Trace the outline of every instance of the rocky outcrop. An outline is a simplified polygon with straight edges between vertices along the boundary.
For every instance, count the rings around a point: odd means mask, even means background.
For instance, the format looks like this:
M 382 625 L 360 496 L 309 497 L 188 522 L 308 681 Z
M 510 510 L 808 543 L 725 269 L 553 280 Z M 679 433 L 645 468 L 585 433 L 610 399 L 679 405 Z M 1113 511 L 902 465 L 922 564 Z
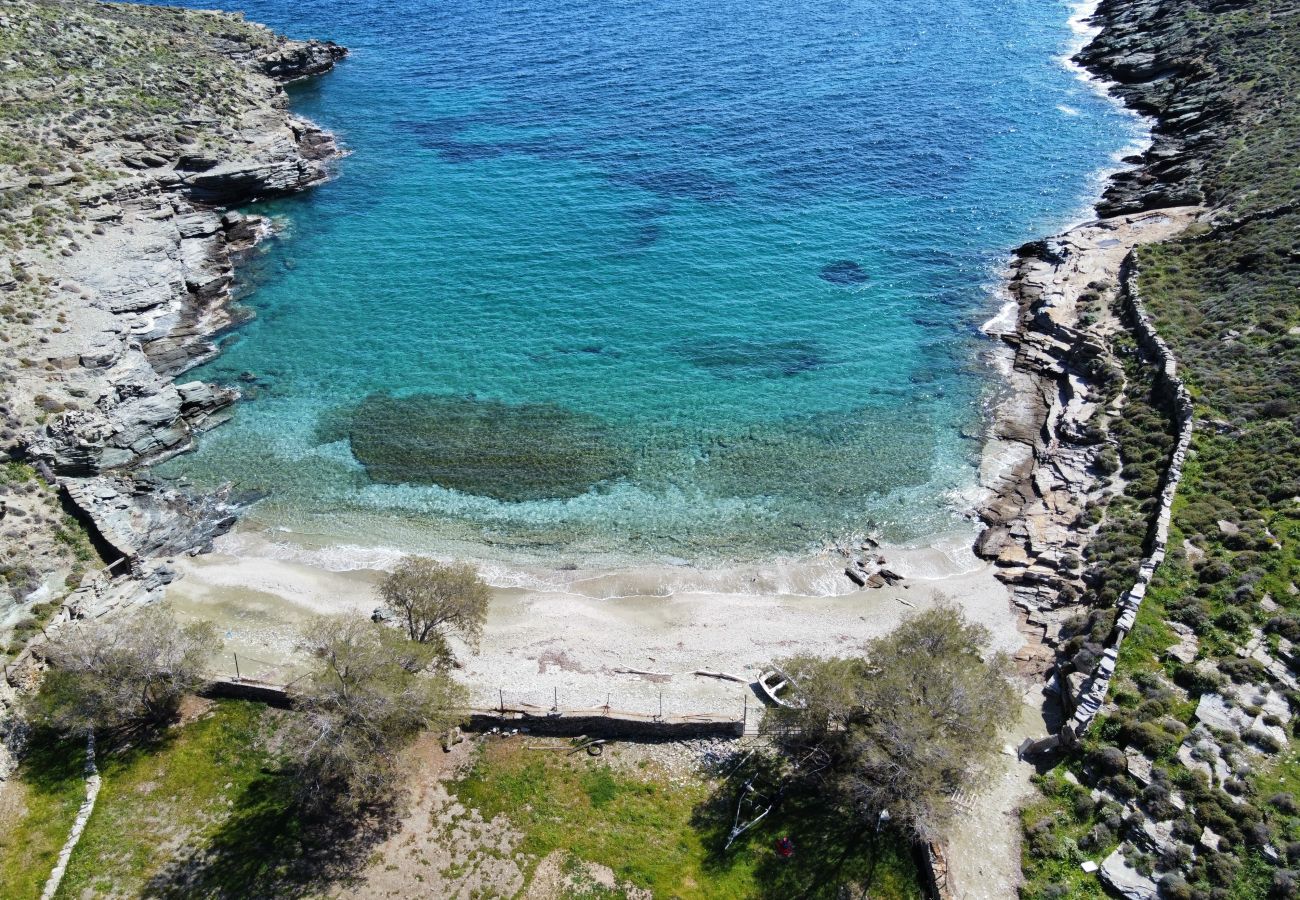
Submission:
M 66 478 L 60 483 L 67 502 L 102 541 L 109 557 L 122 560 L 138 571 L 151 558 L 184 553 L 198 553 L 209 549 L 214 538 L 228 530 L 235 524 L 238 506 L 230 501 L 228 488 L 210 495 L 196 496 L 168 488 L 147 475 L 103 476 L 86 479 Z
M 1013 265 L 1007 288 L 1018 309 L 1015 324 L 998 335 L 1006 345 L 1009 389 L 997 406 L 981 472 L 988 494 L 977 511 L 987 526 L 976 541 L 976 553 L 997 563 L 999 577 L 1010 585 L 1029 645 L 1018 656 L 1023 669 L 1042 675 L 1053 667 L 1061 625 L 1076 612 L 1075 600 L 1082 592 L 1082 555 L 1097 526 L 1086 514 L 1090 505 L 1103 504 L 1115 487 L 1106 476 L 1104 455 L 1111 444 L 1105 422 L 1123 406 L 1123 392 L 1113 390 L 1120 368 L 1110 349 L 1109 337 L 1121 329 L 1140 326 L 1133 315 L 1121 318 L 1114 313 L 1114 302 L 1120 297 L 1137 314 L 1126 274 L 1134 246 L 1166 239 L 1184 229 L 1199 211 L 1191 207 L 1120 215 L 1081 225 L 1053 239 L 1021 248 Z
M 1137 110 L 1158 116 L 1150 149 L 1130 162 L 1141 164 L 1113 177 L 1097 210 L 1103 218 L 1022 248 L 1012 266 L 1009 291 L 1019 313 L 1014 327 L 1000 336 L 1013 348 L 1009 362 L 1011 390 L 999 406 L 983 469 L 989 494 L 979 511 L 987 526 L 977 541 L 976 552 L 997 562 L 1000 577 L 1010 585 L 1030 645 L 1020 656 L 1023 666 L 1047 677 L 1061 701 L 1065 741 L 1084 732 L 1105 700 L 1121 643 L 1131 630 L 1153 574 L 1165 555 L 1173 501 L 1192 435 L 1192 403 L 1168 345 L 1160 338 L 1138 294 L 1134 248 L 1145 242 L 1169 240 L 1202 215 L 1201 165 L 1208 145 L 1223 138 L 1218 125 L 1225 101 L 1215 85 L 1198 83 L 1196 56 L 1178 51 L 1187 44 L 1186 19 L 1159 0 L 1103 0 L 1097 11 L 1102 30 L 1077 60 L 1116 83 L 1114 90 Z M 1111 635 L 1086 669 L 1055 657 L 1063 623 L 1077 612 L 1076 598 L 1083 594 L 1081 556 L 1098 528 L 1099 517 L 1086 515 L 1091 507 L 1103 510 L 1111 493 L 1125 489 L 1121 478 L 1110 478 L 1117 466 L 1105 425 L 1124 405 L 1122 370 L 1110 349 L 1112 336 L 1123 330 L 1134 335 L 1175 431 L 1176 441 L 1166 469 L 1136 580 L 1120 598 Z M 1034 747 L 1043 750 L 1059 740 L 1055 735 Z
M 1170 207 L 1206 204 L 1207 200 L 1202 177 L 1209 146 L 1226 139 L 1225 125 L 1233 105 L 1230 89 L 1210 79 L 1189 21 L 1177 4 L 1158 0 L 1101 0 L 1096 16 L 1105 29 L 1076 57 L 1081 64 L 1112 83 L 1112 90 L 1131 108 L 1157 119 L 1152 131 L 1153 145 L 1139 158 L 1140 166 L 1113 176 L 1096 210 L 1103 216 Z M 1246 7 L 1242 0 L 1211 0 L 1207 5 L 1215 10 Z
M 262 55 L 258 60 L 258 67 L 264 74 L 284 84 L 324 74 L 333 68 L 334 64 L 347 55 L 347 50 L 331 41 L 311 41 L 307 42 L 289 42 L 269 53 Z
M 179 376 L 217 353 L 213 338 L 239 321 L 230 304 L 235 267 L 270 230 L 267 221 L 225 208 L 306 189 L 328 178 L 339 150 L 331 134 L 289 111 L 284 84 L 326 72 L 348 51 L 330 42 L 290 41 L 230 14 L 64 0 L 36 0 L 0 10 L 0 27 L 26 47 L 24 68 L 0 70 L 0 98 L 30 115 L 8 116 L 0 137 L 28 149 L 26 159 L 0 161 L 0 238 L 0 307 L 6 344 L 0 356 L 1 451 L 34 465 L 90 530 L 108 559 L 125 558 L 138 576 L 152 570 L 148 558 L 202 548 L 233 521 L 234 508 L 224 496 L 189 498 L 132 472 L 191 448 L 196 435 L 227 420 L 239 392 Z M 163 58 L 175 61 L 171 68 L 149 64 Z

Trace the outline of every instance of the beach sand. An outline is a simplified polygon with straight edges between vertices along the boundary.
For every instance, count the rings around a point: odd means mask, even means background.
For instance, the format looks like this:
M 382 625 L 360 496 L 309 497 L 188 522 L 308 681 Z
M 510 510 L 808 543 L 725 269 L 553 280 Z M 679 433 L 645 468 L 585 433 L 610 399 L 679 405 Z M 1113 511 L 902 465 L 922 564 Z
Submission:
M 632 712 L 664 713 L 734 713 L 739 717 L 747 701 L 754 714 L 756 699 L 746 684 L 694 675 L 697 670 L 732 673 L 750 681 L 774 660 L 797 654 L 833 655 L 849 652 L 946 596 L 992 632 L 996 649 L 1014 652 L 1022 643 L 1004 586 L 993 577 L 993 568 L 970 553 L 970 534 L 957 533 L 925 547 L 880 549 L 905 580 L 895 587 L 858 590 L 843 576 L 844 558 L 836 553 L 748 569 L 706 570 L 674 566 L 595 571 L 565 570 L 496 573 L 492 581 L 514 586 L 495 587 L 479 653 L 457 647 L 464 668 L 458 674 L 478 707 L 525 703 L 574 709 L 605 705 Z M 214 553 L 174 562 L 182 576 L 168 588 L 168 597 L 182 617 L 216 621 L 227 643 L 220 667 L 233 672 L 233 654 L 241 654 L 243 674 L 284 682 L 302 670 L 303 660 L 295 648 L 297 628 L 315 614 L 368 613 L 378 605 L 373 587 L 400 554 L 377 549 L 322 556 L 316 549 L 298 552 L 291 542 L 239 530 L 219 542 Z

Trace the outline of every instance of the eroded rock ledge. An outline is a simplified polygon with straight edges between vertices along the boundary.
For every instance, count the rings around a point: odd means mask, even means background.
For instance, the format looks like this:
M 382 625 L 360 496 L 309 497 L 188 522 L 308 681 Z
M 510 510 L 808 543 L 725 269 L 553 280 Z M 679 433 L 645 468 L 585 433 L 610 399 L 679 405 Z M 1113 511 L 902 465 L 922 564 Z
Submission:
M 1021 247 L 1007 287 L 1018 308 L 1015 326 L 997 336 L 1008 345 L 1010 388 L 997 408 L 980 475 L 989 492 L 978 511 L 987 526 L 976 542 L 977 553 L 998 563 L 998 576 L 1010 586 L 1029 645 L 1019 655 L 1023 670 L 1042 675 L 1054 666 L 1062 625 L 1079 610 L 1076 600 L 1083 592 L 1082 553 L 1099 526 L 1087 514 L 1089 506 L 1102 504 L 1123 485 L 1111 483 L 1103 456 L 1111 445 L 1106 422 L 1123 410 L 1125 391 L 1107 392 L 1100 383 L 1121 369 L 1110 346 L 1113 334 L 1137 327 L 1139 312 L 1125 276 L 1135 246 L 1172 237 L 1194 220 L 1199 210 L 1185 207 L 1124 215 L 1081 225 L 1055 238 Z
M 12 36 L 19 65 L 0 73 L 0 102 L 13 112 L 0 117 L 2 146 L 26 148 L 0 157 L 0 291 L 5 317 L 1 451 L 32 465 L 49 481 L 58 483 L 68 506 L 85 522 L 109 559 L 122 558 L 142 578 L 152 557 L 202 548 L 234 522 L 227 494 L 195 498 L 163 487 L 133 470 L 190 449 L 195 435 L 228 419 L 238 391 L 177 377 L 217 353 L 213 337 L 236 323 L 230 306 L 234 267 L 270 229 L 261 217 L 227 211 L 233 206 L 305 189 L 326 179 L 340 152 L 331 134 L 289 112 L 284 84 L 328 72 L 347 50 L 329 42 L 288 40 L 237 15 L 65 0 L 39 0 L 0 7 L 0 32 Z M 39 525 L 3 533 L 0 550 L 7 557 L 43 538 Z M 15 598 L 0 595 L 0 618 Z

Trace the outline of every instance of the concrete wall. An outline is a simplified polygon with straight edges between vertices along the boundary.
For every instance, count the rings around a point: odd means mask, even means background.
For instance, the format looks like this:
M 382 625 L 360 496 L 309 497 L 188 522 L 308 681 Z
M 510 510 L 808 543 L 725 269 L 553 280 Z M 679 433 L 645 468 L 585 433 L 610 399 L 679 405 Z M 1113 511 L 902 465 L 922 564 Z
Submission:
M 516 710 L 507 709 L 503 712 L 478 710 L 470 714 L 467 728 L 476 731 L 524 729 L 533 734 L 570 737 L 584 736 L 617 739 L 646 740 L 684 740 L 708 738 L 736 739 L 744 735 L 743 720 L 706 715 L 657 717 L 619 711 L 600 712 L 562 710 L 555 712 Z

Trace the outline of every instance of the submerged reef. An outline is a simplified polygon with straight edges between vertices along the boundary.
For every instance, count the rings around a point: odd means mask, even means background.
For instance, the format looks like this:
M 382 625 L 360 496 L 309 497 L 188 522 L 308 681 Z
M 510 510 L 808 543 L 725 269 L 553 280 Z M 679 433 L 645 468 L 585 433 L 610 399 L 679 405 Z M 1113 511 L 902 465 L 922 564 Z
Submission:
M 832 284 L 843 286 L 855 286 L 867 283 L 870 279 L 869 273 L 857 262 L 850 260 L 838 260 L 825 265 L 820 272 L 820 277 Z
M 600 418 L 553 404 L 516 404 L 457 396 L 418 394 L 402 397 L 376 393 L 365 398 L 348 413 L 348 438 L 353 454 L 374 481 L 391 484 L 431 484 L 471 494 L 514 502 L 579 496 L 596 485 L 626 474 L 629 456 Z
M 770 378 L 789 377 L 820 368 L 828 364 L 829 360 L 824 350 L 817 342 L 805 340 L 720 340 L 689 341 L 673 348 L 673 352 L 697 367 L 703 369 L 720 378 L 729 379 L 751 377 Z

